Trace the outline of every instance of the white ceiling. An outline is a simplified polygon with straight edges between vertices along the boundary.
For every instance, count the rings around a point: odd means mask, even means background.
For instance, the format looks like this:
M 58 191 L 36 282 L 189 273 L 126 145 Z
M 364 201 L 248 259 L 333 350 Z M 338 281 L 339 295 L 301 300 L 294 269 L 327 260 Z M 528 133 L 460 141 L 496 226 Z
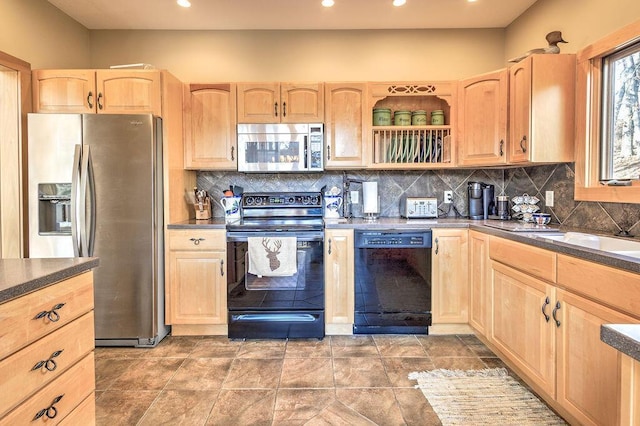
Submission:
M 390 0 L 336 0 L 332 8 L 321 7 L 320 0 L 191 0 L 192 7 L 187 9 L 178 6 L 175 0 L 47 0 L 52 4 L 89 29 L 197 30 L 296 29 L 414 29 L 437 28 L 505 28 L 537 0 L 477 0 L 474 4 L 464 0 L 409 0 L 403 7 L 393 7 Z

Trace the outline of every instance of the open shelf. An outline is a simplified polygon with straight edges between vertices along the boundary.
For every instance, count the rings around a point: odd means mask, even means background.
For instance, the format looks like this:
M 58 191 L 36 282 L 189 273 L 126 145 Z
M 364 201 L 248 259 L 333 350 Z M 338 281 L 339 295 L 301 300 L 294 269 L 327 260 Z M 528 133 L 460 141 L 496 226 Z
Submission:
M 446 164 L 451 162 L 451 126 L 375 126 L 373 130 L 373 156 L 374 164 L 395 164 L 414 165 L 423 164 L 427 165 L 440 164 Z

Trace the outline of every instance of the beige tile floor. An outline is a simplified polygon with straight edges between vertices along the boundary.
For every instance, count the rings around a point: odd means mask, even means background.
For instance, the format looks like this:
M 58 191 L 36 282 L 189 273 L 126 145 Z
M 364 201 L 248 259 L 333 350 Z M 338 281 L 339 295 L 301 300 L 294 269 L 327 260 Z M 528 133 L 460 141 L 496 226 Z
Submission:
M 98 425 L 389 425 L 439 425 L 439 420 L 422 394 L 407 377 L 410 372 L 438 368 L 461 369 L 479 369 L 505 365 L 474 336 L 361 335 L 357 336 L 331 336 L 321 340 L 291 340 L 231 341 L 225 337 L 168 337 L 154 349 L 116 348 L 96 348 L 96 413 Z

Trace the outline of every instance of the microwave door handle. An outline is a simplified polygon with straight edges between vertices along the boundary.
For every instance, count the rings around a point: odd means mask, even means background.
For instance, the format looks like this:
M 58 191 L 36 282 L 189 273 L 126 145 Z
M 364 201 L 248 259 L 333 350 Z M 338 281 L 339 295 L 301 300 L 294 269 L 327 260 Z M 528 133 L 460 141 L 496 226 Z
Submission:
M 305 135 L 304 138 L 304 169 L 307 170 L 308 170 L 309 166 L 309 162 L 308 145 L 308 135 Z

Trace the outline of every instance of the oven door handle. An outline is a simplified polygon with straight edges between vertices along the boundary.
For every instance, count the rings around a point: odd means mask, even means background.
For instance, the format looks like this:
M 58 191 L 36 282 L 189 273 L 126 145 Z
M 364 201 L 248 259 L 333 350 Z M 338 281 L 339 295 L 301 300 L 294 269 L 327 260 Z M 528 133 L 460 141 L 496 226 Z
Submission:
M 296 313 L 265 313 L 263 314 L 244 314 L 232 315 L 232 320 L 238 322 L 253 322 L 257 321 L 264 322 L 313 322 L 318 320 L 318 317 L 310 314 Z

